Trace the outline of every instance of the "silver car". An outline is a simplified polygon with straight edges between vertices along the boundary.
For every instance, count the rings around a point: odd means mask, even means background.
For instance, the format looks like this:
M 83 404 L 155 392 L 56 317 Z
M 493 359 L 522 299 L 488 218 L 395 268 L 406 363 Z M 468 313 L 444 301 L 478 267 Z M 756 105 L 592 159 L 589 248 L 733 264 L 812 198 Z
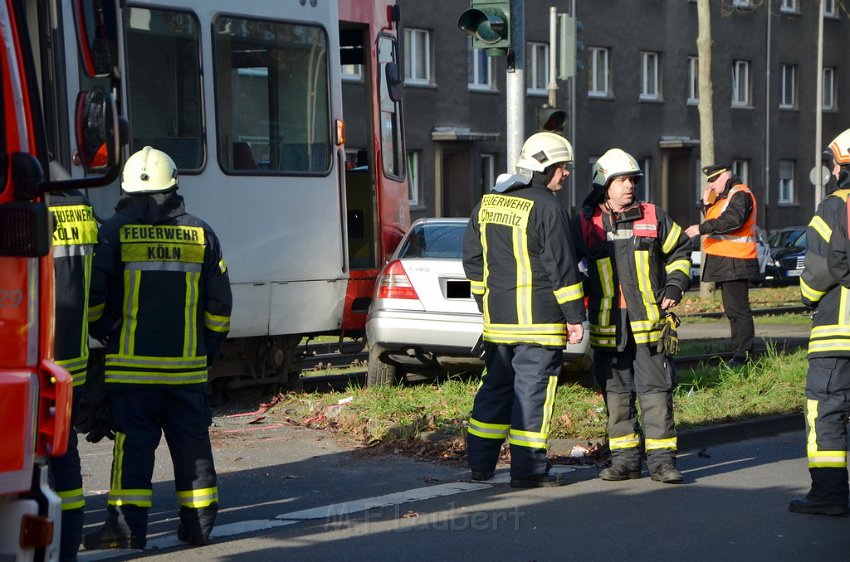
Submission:
M 482 317 L 470 292 L 470 282 L 465 276 L 462 265 L 462 242 L 468 218 L 429 218 L 417 220 L 411 227 L 378 278 L 366 325 L 366 333 L 370 348 L 367 385 L 393 384 L 404 377 L 410 380 L 435 376 L 444 371 L 480 371 L 484 364 L 472 351 L 482 332 Z M 585 337 L 581 343 L 567 346 L 564 356 L 565 369 L 586 373 L 590 367 L 588 326 L 585 322 Z

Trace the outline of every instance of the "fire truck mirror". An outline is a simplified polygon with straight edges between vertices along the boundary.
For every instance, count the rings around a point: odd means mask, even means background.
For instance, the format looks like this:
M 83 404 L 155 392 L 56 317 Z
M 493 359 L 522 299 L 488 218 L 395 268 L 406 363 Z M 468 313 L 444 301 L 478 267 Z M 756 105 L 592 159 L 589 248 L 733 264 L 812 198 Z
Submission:
M 101 90 L 82 92 L 77 97 L 76 120 L 77 154 L 74 162 L 80 165 L 88 172 L 98 172 L 102 173 L 117 165 L 120 134 L 116 135 L 121 129 L 120 121 L 116 117 L 111 95 Z
M 118 76 L 118 55 L 117 42 L 118 32 L 117 13 L 117 0 L 78 0 L 73 3 L 75 24 L 82 67 L 89 77 Z

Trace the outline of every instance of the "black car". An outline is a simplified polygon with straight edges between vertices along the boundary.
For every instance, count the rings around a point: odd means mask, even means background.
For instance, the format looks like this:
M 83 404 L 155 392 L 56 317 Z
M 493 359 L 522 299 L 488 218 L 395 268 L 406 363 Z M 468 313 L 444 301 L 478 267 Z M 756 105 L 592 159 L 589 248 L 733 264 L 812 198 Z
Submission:
M 807 244 L 806 226 L 794 226 L 775 230 L 769 235 L 770 255 L 765 270 L 765 280 L 772 284 L 784 284 L 797 282 L 804 268 Z

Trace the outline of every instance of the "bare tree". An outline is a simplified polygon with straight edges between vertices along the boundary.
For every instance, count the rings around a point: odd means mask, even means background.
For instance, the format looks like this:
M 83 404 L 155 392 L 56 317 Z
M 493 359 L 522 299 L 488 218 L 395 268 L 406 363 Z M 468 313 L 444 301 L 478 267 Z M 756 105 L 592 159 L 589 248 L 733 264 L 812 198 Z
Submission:
M 710 0 L 698 0 L 697 4 L 698 16 L 698 35 L 697 39 L 698 57 L 699 114 L 700 122 L 700 141 L 701 163 L 706 164 L 713 164 L 715 157 L 714 143 L 713 108 L 713 87 L 711 79 L 711 56 L 712 50 L 711 27 L 711 9 Z M 704 282 L 702 272 L 705 265 L 705 254 L 702 250 L 700 269 L 700 296 L 706 298 L 713 295 L 715 288 L 713 283 Z

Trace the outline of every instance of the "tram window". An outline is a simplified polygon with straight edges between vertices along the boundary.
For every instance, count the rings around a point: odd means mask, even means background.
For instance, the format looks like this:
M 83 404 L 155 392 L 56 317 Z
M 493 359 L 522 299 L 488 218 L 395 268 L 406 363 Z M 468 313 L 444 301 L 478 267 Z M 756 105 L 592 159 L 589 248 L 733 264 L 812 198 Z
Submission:
M 132 7 L 122 10 L 126 34 L 126 50 L 129 106 L 128 110 L 132 133 L 131 153 L 149 145 L 168 153 L 181 171 L 200 169 L 203 165 L 204 151 L 199 32 L 199 24 L 194 14 L 166 9 L 152 9 Z
M 223 170 L 230 173 L 273 174 L 281 173 L 326 174 L 331 168 L 332 152 L 327 38 L 322 28 L 308 25 L 220 16 L 213 22 L 215 99 L 218 139 L 218 159 Z
M 378 54 L 380 69 L 380 102 L 381 138 L 384 174 L 395 177 L 404 177 L 404 158 L 403 135 L 400 111 L 400 102 L 393 100 L 390 95 L 390 86 L 387 81 L 386 64 L 397 62 L 396 45 L 390 37 L 382 36 L 378 39 Z

